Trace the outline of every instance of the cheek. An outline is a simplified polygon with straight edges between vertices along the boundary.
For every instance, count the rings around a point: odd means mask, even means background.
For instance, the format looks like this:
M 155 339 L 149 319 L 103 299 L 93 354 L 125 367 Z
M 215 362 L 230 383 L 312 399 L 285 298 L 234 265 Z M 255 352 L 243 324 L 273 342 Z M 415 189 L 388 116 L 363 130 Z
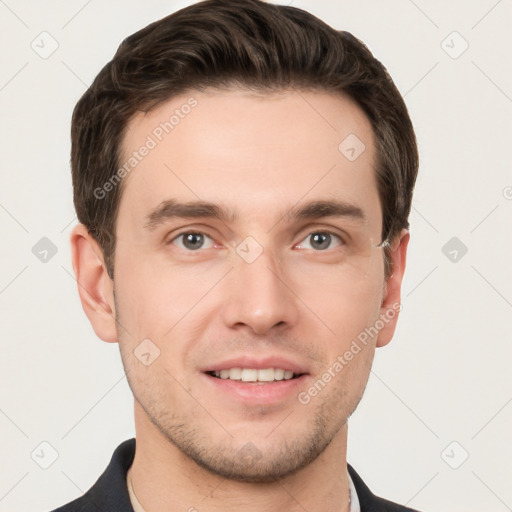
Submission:
M 382 287 L 378 274 L 350 280 L 337 276 L 336 271 L 329 274 L 323 275 L 317 273 L 314 278 L 297 280 L 297 294 L 301 299 L 317 316 L 322 322 L 342 344 L 355 337 L 363 330 L 374 323 L 379 315 L 382 296 Z
M 196 272 L 183 271 L 183 269 L 157 264 L 147 255 L 130 251 L 120 255 L 116 262 L 115 277 L 115 290 L 121 316 L 127 331 L 138 337 L 153 337 L 161 340 L 187 313 L 207 291 L 211 284 L 212 279 L 205 279 Z

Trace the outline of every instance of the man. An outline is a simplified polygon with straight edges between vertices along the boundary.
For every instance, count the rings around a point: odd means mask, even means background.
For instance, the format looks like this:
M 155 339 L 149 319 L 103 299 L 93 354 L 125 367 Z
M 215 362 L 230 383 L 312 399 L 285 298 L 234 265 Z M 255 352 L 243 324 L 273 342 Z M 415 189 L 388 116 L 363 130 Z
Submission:
M 362 43 L 347 32 L 338 32 L 303 10 L 253 1 L 206 0 L 181 10 L 128 37 L 77 104 L 72 121 L 72 168 L 75 205 L 79 221 L 71 236 L 74 269 L 82 305 L 97 335 L 106 342 L 118 342 L 129 385 L 134 395 L 136 437 L 118 446 L 106 471 L 86 494 L 57 511 L 289 511 L 328 512 L 412 510 L 374 496 L 347 461 L 347 421 L 363 395 L 376 349 L 391 341 L 400 309 L 400 292 L 409 238 L 408 218 L 418 165 L 416 141 L 406 107 L 387 72 Z

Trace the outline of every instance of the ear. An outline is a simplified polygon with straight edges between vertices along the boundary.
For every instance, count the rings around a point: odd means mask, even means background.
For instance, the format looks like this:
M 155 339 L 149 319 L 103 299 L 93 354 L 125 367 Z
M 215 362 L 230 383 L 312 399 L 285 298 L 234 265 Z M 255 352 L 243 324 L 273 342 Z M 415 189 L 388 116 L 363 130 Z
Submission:
M 78 290 L 82 306 L 97 336 L 105 342 L 117 342 L 118 338 L 115 317 L 115 309 L 113 291 L 113 283 L 107 272 L 102 249 L 83 224 L 79 224 L 73 228 L 70 238 L 73 268 L 78 286 Z
M 401 306 L 401 286 L 406 264 L 406 256 L 410 235 L 408 230 L 403 229 L 400 234 L 392 243 L 391 255 L 392 273 L 384 285 L 383 297 L 380 312 L 380 319 L 384 322 L 384 327 L 380 330 L 376 344 L 377 348 L 387 345 L 391 340 L 394 334 Z

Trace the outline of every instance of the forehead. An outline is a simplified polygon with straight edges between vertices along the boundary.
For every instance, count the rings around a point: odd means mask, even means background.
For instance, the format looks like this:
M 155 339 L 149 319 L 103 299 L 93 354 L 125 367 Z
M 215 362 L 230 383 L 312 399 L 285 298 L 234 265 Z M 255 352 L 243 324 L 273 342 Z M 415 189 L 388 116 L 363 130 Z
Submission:
M 256 95 L 237 89 L 229 90 L 194 91 L 174 97 L 148 113 L 139 113 L 130 120 L 122 145 L 120 166 L 126 169 L 117 227 L 141 229 L 149 212 L 163 201 L 170 199 L 181 201 L 208 201 L 227 206 L 238 218 L 271 223 L 287 209 L 303 201 L 337 199 L 354 204 L 363 209 L 371 222 L 379 223 L 381 214 L 375 177 L 375 147 L 370 123 L 359 107 L 347 97 L 314 91 L 291 91 Z

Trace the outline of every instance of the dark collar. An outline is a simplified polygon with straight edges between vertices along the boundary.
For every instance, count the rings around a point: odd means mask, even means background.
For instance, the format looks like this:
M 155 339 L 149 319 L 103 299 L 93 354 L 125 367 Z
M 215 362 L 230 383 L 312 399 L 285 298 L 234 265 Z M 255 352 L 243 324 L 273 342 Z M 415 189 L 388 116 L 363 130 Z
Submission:
M 389 501 L 374 495 L 367 486 L 355 470 L 347 463 L 349 473 L 356 489 L 360 504 L 361 512 L 417 512 L 417 511 Z
M 134 512 L 129 497 L 126 481 L 126 474 L 133 461 L 135 453 L 135 437 L 121 443 L 114 452 L 107 468 L 85 495 L 51 512 Z

